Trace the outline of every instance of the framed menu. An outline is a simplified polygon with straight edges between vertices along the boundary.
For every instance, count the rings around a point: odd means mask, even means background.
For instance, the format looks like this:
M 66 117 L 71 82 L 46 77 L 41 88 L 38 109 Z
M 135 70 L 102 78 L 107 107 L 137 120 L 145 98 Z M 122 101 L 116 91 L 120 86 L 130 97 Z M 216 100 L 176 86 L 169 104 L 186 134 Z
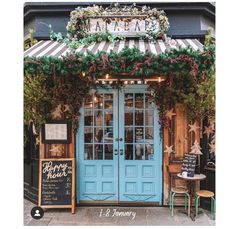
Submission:
M 46 123 L 42 125 L 42 143 L 47 144 L 67 144 L 71 143 L 71 122 L 67 121 L 55 121 L 57 122 L 52 122 Z

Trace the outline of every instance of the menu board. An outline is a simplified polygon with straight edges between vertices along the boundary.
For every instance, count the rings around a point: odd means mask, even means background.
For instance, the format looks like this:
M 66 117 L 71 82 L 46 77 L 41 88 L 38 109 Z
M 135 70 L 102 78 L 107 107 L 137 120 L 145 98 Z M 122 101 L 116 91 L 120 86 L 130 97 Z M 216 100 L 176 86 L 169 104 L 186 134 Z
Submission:
M 47 144 L 60 144 L 58 143 L 64 144 L 62 143 L 67 144 L 71 143 L 71 122 L 65 121 L 53 121 L 55 122 L 43 124 L 42 127 L 42 143 Z
M 66 140 L 67 138 L 67 125 L 65 124 L 45 124 L 45 138 L 49 140 L 56 139 Z
M 75 205 L 75 195 L 74 176 L 74 158 L 65 158 L 61 159 L 40 159 L 39 186 L 39 206 L 47 208 L 71 208 L 73 214 Z
M 194 154 L 185 154 L 183 161 L 183 163 L 181 169 L 181 174 L 186 173 L 187 177 L 193 177 L 195 172 L 196 161 L 196 157 L 198 157 Z

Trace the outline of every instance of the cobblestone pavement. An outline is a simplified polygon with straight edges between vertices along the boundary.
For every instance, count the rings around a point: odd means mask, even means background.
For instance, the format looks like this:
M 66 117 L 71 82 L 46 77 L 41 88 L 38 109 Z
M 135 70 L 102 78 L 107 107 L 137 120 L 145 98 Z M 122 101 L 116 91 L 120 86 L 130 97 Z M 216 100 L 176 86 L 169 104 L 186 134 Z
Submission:
M 32 218 L 30 213 L 32 208 L 35 206 L 33 203 L 27 200 L 24 200 L 24 225 L 39 225 L 43 226 L 60 225 L 62 226 L 67 225 L 92 225 L 96 226 L 101 225 L 120 225 L 150 225 L 183 226 L 211 226 L 215 225 L 215 221 L 212 218 L 210 212 L 203 210 L 201 214 L 193 221 L 188 217 L 184 214 L 179 212 L 179 208 L 175 207 L 174 217 L 171 216 L 170 211 L 168 207 L 120 207 L 116 206 L 102 207 L 77 207 L 75 214 L 71 214 L 71 211 L 68 209 L 45 209 L 44 216 L 40 220 L 36 220 Z

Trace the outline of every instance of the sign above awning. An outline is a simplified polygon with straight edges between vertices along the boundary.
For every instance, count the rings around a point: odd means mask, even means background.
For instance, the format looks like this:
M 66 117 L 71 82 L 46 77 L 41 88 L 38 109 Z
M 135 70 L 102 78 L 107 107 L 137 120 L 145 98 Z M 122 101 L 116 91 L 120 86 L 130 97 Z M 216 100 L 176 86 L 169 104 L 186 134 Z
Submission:
M 105 41 L 95 43 L 89 46 L 81 46 L 75 51 L 81 53 L 86 53 L 89 49 L 92 53 L 96 53 L 99 51 L 104 51 L 108 53 L 112 50 L 117 53 L 118 53 L 126 46 L 130 48 L 137 47 L 141 52 L 145 52 L 148 50 L 154 54 L 154 55 L 158 55 L 168 50 L 172 49 L 179 49 L 180 47 L 185 48 L 189 46 L 194 50 L 198 50 L 203 51 L 203 45 L 196 39 L 172 39 L 169 41 L 157 40 L 155 44 L 149 41 L 137 40 L 132 39 L 130 40 L 124 40 L 113 43 Z M 60 57 L 64 56 L 71 51 L 67 45 L 63 43 L 61 43 L 54 41 L 48 40 L 46 41 L 41 41 L 36 44 L 24 52 L 24 56 L 29 56 L 29 57 L 33 56 L 38 57 L 45 56 Z
M 160 27 L 159 22 L 158 20 L 154 18 L 154 19 L 147 17 L 147 15 L 140 15 L 134 16 L 136 15 L 123 16 L 117 15 L 119 16 L 103 16 L 92 18 L 88 18 L 85 23 L 87 32 L 93 34 L 94 34 L 107 31 L 115 35 L 118 35 L 126 37 L 138 37 L 146 35 L 146 32 L 151 29 L 154 28 L 154 32 L 156 33 L 160 31 Z

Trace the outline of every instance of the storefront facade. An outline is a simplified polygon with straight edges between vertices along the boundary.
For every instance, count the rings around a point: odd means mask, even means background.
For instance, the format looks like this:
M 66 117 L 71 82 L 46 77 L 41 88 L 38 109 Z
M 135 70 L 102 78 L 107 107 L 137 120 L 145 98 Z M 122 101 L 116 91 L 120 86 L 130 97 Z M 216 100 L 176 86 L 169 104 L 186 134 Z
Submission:
M 148 82 L 152 78 L 144 77 L 131 78 L 127 75 L 117 77 L 108 73 L 98 80 L 101 86 L 89 92 L 89 96 L 84 98 L 80 111 L 78 130 L 72 134 L 72 140 L 70 144 L 64 144 L 61 152 L 53 152 L 53 145 L 40 143 L 38 147 L 40 158 L 67 157 L 76 157 L 76 204 L 142 204 L 167 205 L 169 201 L 169 191 L 171 187 L 181 182 L 174 177 L 179 172 L 184 154 L 188 151 L 195 141 L 200 142 L 200 131 L 192 133 L 188 129 L 187 115 L 179 103 L 174 107 L 174 111 L 168 113 L 172 129 L 161 129 L 159 111 L 155 103 L 152 91 L 148 89 Z M 204 35 L 202 31 L 196 36 L 189 31 L 182 35 L 182 31 L 175 32 L 173 28 L 172 35 L 176 39 L 164 40 L 158 40 L 154 43 L 136 39 L 132 36 L 115 43 L 101 41 L 88 46 L 82 45 L 75 51 L 79 53 L 85 53 L 89 51 L 95 54 L 101 51 L 118 53 L 125 47 L 131 48 L 135 47 L 144 52 L 149 52 L 155 55 L 159 55 L 171 49 L 190 46 L 193 50 L 203 50 L 203 45 L 199 40 L 203 41 Z M 41 40 L 37 44 L 25 51 L 25 56 L 32 57 L 40 57 L 44 56 L 60 58 L 69 52 L 69 47 L 56 41 L 46 40 Z M 213 20 L 208 20 L 212 5 L 200 3 L 206 8 L 205 14 L 209 24 L 213 24 Z M 170 145 L 174 145 L 174 156 L 169 150 Z M 181 17 L 172 12 L 172 20 Z M 160 83 L 164 78 L 159 77 L 154 81 Z M 170 9 L 171 4 L 162 4 L 162 6 Z M 198 12 L 188 6 L 193 15 Z M 38 19 L 36 15 L 34 19 L 36 28 Z M 177 3 L 174 3 L 174 10 L 177 11 Z M 44 36 L 42 30 L 39 38 Z M 66 4 L 62 7 L 72 7 Z M 114 87 L 118 79 L 119 84 Z M 30 4 L 25 7 L 30 9 Z M 39 30 L 34 34 L 40 34 Z M 48 20 L 44 15 L 44 20 Z M 27 27 L 31 23 L 27 22 Z M 179 204 L 183 201 L 179 199 Z

